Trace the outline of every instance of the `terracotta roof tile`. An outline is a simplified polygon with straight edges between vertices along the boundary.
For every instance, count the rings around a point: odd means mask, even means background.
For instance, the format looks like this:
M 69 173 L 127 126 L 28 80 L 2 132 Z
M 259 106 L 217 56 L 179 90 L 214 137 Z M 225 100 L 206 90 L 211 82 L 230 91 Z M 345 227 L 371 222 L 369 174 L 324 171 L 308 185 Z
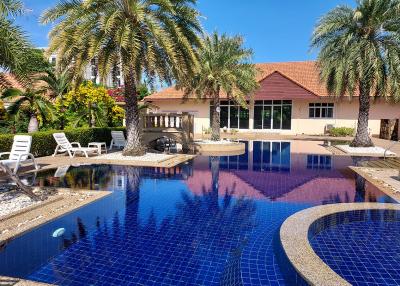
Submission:
M 302 62 L 292 62 L 270 63 L 260 63 L 255 65 L 260 71 L 257 76 L 257 80 L 260 82 L 269 76 L 276 72 L 281 74 L 302 87 L 318 96 L 328 96 L 328 93 L 324 85 L 319 78 L 319 72 L 315 62 L 313 61 L 306 61 Z M 178 90 L 173 86 L 164 89 L 147 97 L 146 100 L 171 99 L 182 99 L 184 94 L 182 90 Z M 196 96 L 191 96 L 189 97 L 193 98 Z

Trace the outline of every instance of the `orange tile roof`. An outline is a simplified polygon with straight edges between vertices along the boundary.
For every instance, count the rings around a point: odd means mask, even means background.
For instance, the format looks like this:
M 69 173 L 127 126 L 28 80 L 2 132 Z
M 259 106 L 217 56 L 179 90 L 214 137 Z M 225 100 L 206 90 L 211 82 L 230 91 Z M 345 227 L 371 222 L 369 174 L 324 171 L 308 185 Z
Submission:
M 260 63 L 255 65 L 259 72 L 256 79 L 260 82 L 269 76 L 276 72 L 281 74 L 298 85 L 318 96 L 327 96 L 329 95 L 324 85 L 320 80 L 319 76 L 319 72 L 315 61 L 305 61 L 301 62 L 291 62 L 269 63 Z M 182 90 L 178 90 L 173 86 L 172 86 L 155 93 L 147 97 L 146 100 L 173 99 L 182 99 L 184 94 Z M 192 94 L 189 98 L 196 98 Z

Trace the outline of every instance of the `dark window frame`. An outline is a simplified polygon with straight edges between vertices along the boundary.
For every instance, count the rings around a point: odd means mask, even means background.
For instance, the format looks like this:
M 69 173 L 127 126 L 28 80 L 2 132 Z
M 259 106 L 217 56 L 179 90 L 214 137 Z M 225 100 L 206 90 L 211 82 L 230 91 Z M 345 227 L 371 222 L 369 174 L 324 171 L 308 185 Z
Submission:
M 335 104 L 333 103 L 309 103 L 309 115 L 308 115 L 310 119 L 330 119 L 334 118 L 334 112 Z

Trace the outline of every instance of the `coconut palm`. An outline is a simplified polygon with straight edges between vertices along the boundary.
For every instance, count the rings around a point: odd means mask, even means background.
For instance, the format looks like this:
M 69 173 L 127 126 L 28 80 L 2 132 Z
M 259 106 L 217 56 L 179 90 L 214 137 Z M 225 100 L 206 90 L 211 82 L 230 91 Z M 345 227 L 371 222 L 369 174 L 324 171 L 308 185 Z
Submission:
M 12 115 L 18 116 L 21 112 L 25 112 L 29 115 L 30 119 L 28 127 L 28 133 L 34 132 L 38 131 L 39 127 L 39 117 L 44 120 L 51 118 L 53 114 L 52 109 L 52 104 L 43 94 L 40 90 L 36 90 L 28 88 L 24 91 L 17 89 L 7 89 L 0 98 L 5 99 L 12 100 L 12 104 L 8 107 L 7 111 Z
M 370 97 L 375 96 L 389 96 L 399 99 L 400 67 L 400 6 L 398 0 L 359 0 L 356 7 L 340 6 L 327 13 L 317 24 L 312 37 L 311 44 L 313 48 L 320 49 L 317 62 L 319 66 L 321 79 L 326 84 L 328 92 L 332 95 L 341 96 L 346 94 L 350 96 L 359 95 L 359 110 L 357 132 L 351 146 L 356 147 L 374 146 L 368 134 L 368 125 L 370 105 Z
M 60 58 L 59 65 L 72 67 L 75 75 L 80 75 L 93 58 L 97 59 L 100 77 L 104 79 L 115 66 L 121 66 L 125 85 L 124 94 L 126 106 L 127 142 L 123 155 L 142 155 L 145 151 L 141 141 L 141 132 L 139 124 L 139 114 L 137 104 L 137 88 L 143 76 L 149 79 L 157 78 L 169 84 L 174 80 L 178 82 L 182 81 L 197 68 L 197 60 L 196 49 L 201 43 L 199 34 L 202 30 L 198 18 L 199 14 L 194 8 L 195 0 L 166 0 L 162 1 L 140 0 L 117 0 L 113 1 L 95 0 L 66 0 L 58 3 L 55 7 L 48 10 L 43 14 L 41 21 L 45 23 L 57 21 L 56 25 L 50 33 L 50 51 L 57 52 Z
M 21 1 L 15 0 L 0 0 L 0 68 L 15 72 L 22 73 L 20 60 L 25 56 L 26 52 L 30 47 L 30 45 L 25 34 L 19 26 L 16 26 L 11 18 L 23 13 L 23 5 Z
M 44 74 L 42 74 L 37 77 L 37 80 L 43 82 L 44 84 L 42 88 L 43 93 L 47 94 L 50 98 L 54 99 L 58 99 L 61 106 L 63 106 L 64 95 L 65 96 L 69 90 L 70 86 L 70 76 L 67 70 L 59 74 L 49 70 Z M 59 127 L 63 130 L 65 126 L 65 112 L 66 110 L 62 108 L 60 113 L 58 117 L 59 117 L 60 126 Z
M 215 31 L 212 35 L 204 37 L 203 47 L 199 53 L 200 68 L 186 87 L 186 96 L 193 94 L 200 98 L 207 98 L 211 97 L 213 102 L 212 131 L 211 139 L 216 141 L 220 140 L 220 97 L 221 93 L 227 94 L 229 98 L 246 107 L 246 98 L 257 89 L 258 83 L 256 80 L 256 67 L 250 62 L 252 55 L 252 50 L 243 47 L 243 39 L 240 37 L 228 37 L 226 34 L 219 36 Z
M 0 17 L 16 16 L 22 13 L 24 8 L 22 2 L 18 0 L 0 0 Z

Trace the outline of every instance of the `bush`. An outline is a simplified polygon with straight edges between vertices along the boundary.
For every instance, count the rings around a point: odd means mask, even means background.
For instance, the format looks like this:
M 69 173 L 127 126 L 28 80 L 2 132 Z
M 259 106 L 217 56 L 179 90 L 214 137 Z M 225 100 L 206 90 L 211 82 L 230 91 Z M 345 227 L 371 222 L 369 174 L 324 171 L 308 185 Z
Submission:
M 338 128 L 333 128 L 329 130 L 329 135 L 333 136 L 334 137 L 338 137 L 353 136 L 354 134 L 354 128 L 342 127 L 336 127 Z
M 121 127 L 119 128 L 78 128 L 71 130 L 66 130 L 60 131 L 56 130 L 46 131 L 41 131 L 29 134 L 32 136 L 32 143 L 31 152 L 34 156 L 38 157 L 52 155 L 56 147 L 56 143 L 52 135 L 54 133 L 60 132 L 64 132 L 70 142 L 79 142 L 82 146 L 86 146 L 90 142 L 106 142 L 107 145 L 109 145 L 111 141 L 111 130 L 120 130 L 124 131 L 126 128 Z M 0 134 L 0 152 L 10 152 L 13 141 L 14 134 Z

